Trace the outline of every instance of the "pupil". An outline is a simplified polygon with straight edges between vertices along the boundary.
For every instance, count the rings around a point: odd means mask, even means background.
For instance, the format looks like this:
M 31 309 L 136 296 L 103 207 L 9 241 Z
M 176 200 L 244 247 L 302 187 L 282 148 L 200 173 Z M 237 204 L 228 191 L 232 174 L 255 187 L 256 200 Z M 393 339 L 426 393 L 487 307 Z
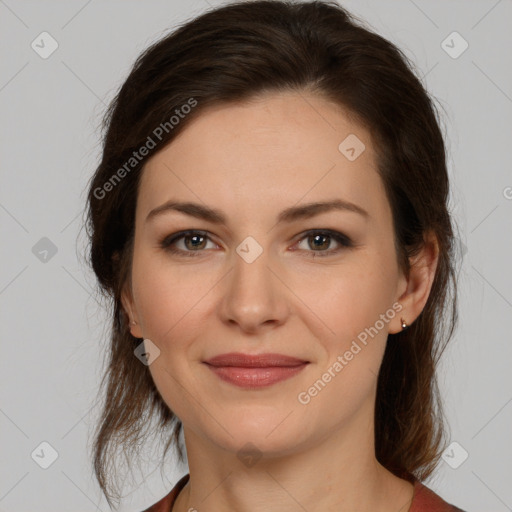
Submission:
M 318 239 L 324 239 L 324 240 L 328 238 L 327 236 L 323 235 L 314 235 L 314 243 L 317 248 L 322 248 L 322 245 L 325 245 L 325 243 L 323 244 L 317 244 Z M 328 246 L 328 243 L 327 244 Z
M 203 236 L 199 235 L 194 235 L 189 237 L 190 240 L 194 240 L 196 241 L 199 239 L 205 238 Z M 195 248 L 202 246 L 200 241 L 199 244 L 194 244 L 196 243 L 192 242 L 192 247 Z

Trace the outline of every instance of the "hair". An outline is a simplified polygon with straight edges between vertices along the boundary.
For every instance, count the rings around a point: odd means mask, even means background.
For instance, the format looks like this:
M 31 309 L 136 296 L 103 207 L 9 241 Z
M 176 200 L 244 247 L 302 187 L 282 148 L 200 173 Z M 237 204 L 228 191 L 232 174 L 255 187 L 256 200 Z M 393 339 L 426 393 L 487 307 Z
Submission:
M 156 414 L 159 433 L 167 440 L 161 462 L 172 444 L 183 462 L 183 454 L 179 441 L 182 423 L 161 398 L 147 367 L 133 353 L 142 340 L 131 336 L 128 317 L 121 304 L 121 290 L 130 282 L 138 185 L 146 161 L 171 142 L 189 123 L 209 107 L 247 101 L 259 95 L 286 91 L 311 93 L 338 104 L 370 133 L 376 153 L 377 171 L 383 183 L 392 212 L 395 246 L 399 267 L 408 277 L 412 259 L 424 246 L 426 233 L 435 233 L 439 249 L 438 262 L 429 297 L 423 311 L 407 329 L 389 336 L 378 378 L 375 411 L 375 450 L 377 460 L 392 473 L 410 481 L 427 479 L 438 464 L 446 434 L 444 416 L 436 375 L 437 363 L 457 324 L 455 253 L 456 246 L 448 206 L 449 185 L 444 142 L 435 105 L 415 73 L 414 66 L 399 48 L 374 32 L 334 1 L 303 2 L 258 0 L 234 2 L 206 12 L 182 25 L 147 48 L 137 59 L 102 119 L 103 152 L 98 166 L 88 185 L 87 210 L 88 260 L 99 282 L 98 292 L 109 301 L 111 315 L 110 358 L 100 385 L 106 387 L 102 412 L 95 431 L 93 451 L 95 475 L 109 503 L 114 495 L 111 476 L 115 475 L 114 452 L 120 447 L 131 457 L 148 434 L 143 429 Z M 157 146 L 144 157 L 132 155 L 151 139 Z M 175 113 L 189 112 L 178 119 Z

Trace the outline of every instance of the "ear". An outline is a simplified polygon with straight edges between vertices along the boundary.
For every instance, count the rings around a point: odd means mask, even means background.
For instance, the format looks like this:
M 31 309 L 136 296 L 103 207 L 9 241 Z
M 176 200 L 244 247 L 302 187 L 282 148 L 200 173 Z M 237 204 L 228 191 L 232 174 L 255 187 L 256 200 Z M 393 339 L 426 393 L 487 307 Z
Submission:
M 136 310 L 130 283 L 126 282 L 122 289 L 121 296 L 121 302 L 124 310 L 128 317 L 129 326 L 132 336 L 139 338 L 143 337 L 139 319 L 135 312 Z M 132 321 L 138 322 L 136 324 L 132 324 Z
M 434 232 L 430 231 L 424 235 L 425 242 L 424 246 L 418 255 L 411 260 L 411 267 L 409 277 L 402 276 L 401 281 L 401 290 L 404 290 L 396 300 L 402 305 L 403 309 L 396 315 L 392 324 L 392 328 L 389 332 L 393 334 L 402 331 L 400 318 L 403 318 L 407 325 L 411 325 L 421 313 L 428 299 L 434 279 L 438 263 L 439 249 L 437 238 Z

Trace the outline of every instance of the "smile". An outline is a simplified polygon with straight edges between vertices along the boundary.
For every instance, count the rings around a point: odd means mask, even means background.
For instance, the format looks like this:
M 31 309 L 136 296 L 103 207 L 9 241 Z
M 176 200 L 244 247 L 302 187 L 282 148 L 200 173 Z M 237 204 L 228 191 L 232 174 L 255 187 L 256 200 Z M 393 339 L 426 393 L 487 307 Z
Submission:
M 231 384 L 244 388 L 257 388 L 266 387 L 293 377 L 304 369 L 310 363 L 301 363 L 295 366 L 248 367 L 224 366 L 213 366 L 205 363 L 211 371 L 217 375 L 222 380 Z

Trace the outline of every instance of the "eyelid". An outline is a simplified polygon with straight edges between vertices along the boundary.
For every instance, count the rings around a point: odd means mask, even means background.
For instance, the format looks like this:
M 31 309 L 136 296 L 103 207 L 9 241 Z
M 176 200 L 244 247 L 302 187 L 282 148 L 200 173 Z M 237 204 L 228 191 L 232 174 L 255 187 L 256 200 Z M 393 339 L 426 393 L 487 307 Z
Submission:
M 295 244 L 296 245 L 311 236 L 320 235 L 326 235 L 336 242 L 337 242 L 340 247 L 336 249 L 332 249 L 321 251 L 305 250 L 306 255 L 303 256 L 313 255 L 313 257 L 321 257 L 338 254 L 342 251 L 354 247 L 355 245 L 351 238 L 343 233 L 338 231 L 326 228 L 315 228 L 307 230 L 299 235 Z
M 326 235 L 339 244 L 340 248 L 321 251 L 292 249 L 292 251 L 304 252 L 315 257 L 319 257 L 328 256 L 332 254 L 337 254 L 343 250 L 356 246 L 351 238 L 343 233 L 338 231 L 326 228 L 314 228 L 305 231 L 296 236 L 293 245 L 296 245 L 311 236 L 320 235 Z M 159 246 L 167 251 L 178 255 L 191 256 L 199 255 L 206 250 L 190 251 L 172 248 L 172 245 L 188 236 L 198 235 L 204 237 L 209 241 L 218 245 L 212 238 L 210 233 L 206 230 L 194 229 L 190 229 L 173 233 L 160 240 Z
M 207 238 L 208 241 L 215 243 L 211 236 L 211 233 L 205 230 L 195 229 L 190 229 L 173 233 L 164 237 L 159 241 L 158 245 L 165 250 L 172 252 L 190 254 L 203 252 L 205 251 L 185 251 L 178 249 L 175 251 L 172 250 L 172 245 L 179 241 L 188 236 L 192 236 L 197 235 Z

